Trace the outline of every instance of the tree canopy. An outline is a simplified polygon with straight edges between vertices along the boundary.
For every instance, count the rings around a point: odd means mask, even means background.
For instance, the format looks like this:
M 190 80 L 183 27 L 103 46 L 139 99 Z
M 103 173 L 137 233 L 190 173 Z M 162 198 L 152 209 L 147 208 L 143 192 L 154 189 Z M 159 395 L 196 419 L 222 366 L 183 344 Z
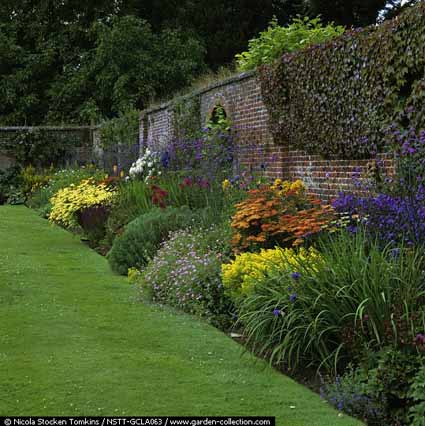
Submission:
M 265 29 L 274 15 L 282 26 L 298 14 L 322 15 L 323 19 L 347 26 L 368 24 L 375 21 L 388 2 L 381 0 L 247 0 L 143 0 L 16 0 L 0 2 L 0 124 L 15 125 L 70 122 L 81 123 L 117 116 L 119 112 L 131 108 L 143 108 L 154 98 L 168 96 L 187 85 L 200 74 L 209 68 L 213 70 L 231 62 L 236 54 L 246 50 L 249 40 Z M 398 13 L 401 8 L 401 0 L 390 0 L 392 7 L 386 11 L 390 14 Z

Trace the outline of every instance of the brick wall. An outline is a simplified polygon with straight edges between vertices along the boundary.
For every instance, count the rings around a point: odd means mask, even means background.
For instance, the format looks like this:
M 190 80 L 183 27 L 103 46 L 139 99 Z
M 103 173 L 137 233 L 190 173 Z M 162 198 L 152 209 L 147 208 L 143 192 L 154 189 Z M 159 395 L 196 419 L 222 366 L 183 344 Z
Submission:
M 268 127 L 268 113 L 262 99 L 260 86 L 255 73 L 245 73 L 210 86 L 193 94 L 200 97 L 201 105 L 201 123 L 205 124 L 217 104 L 222 106 L 231 120 L 235 135 L 235 141 L 239 161 L 248 168 L 263 169 L 266 176 L 270 178 L 278 177 L 292 180 L 301 179 L 307 184 L 310 192 L 325 200 L 334 197 L 341 190 L 356 190 L 355 183 L 352 178 L 352 174 L 364 171 L 369 160 L 352 161 L 335 159 L 327 160 L 298 151 L 293 150 L 290 146 L 274 143 Z M 149 146 L 158 149 L 164 148 L 173 137 L 172 120 L 172 101 L 142 112 L 140 130 L 140 147 Z M 393 164 L 389 156 L 382 155 L 380 158 L 388 173 L 392 174 Z

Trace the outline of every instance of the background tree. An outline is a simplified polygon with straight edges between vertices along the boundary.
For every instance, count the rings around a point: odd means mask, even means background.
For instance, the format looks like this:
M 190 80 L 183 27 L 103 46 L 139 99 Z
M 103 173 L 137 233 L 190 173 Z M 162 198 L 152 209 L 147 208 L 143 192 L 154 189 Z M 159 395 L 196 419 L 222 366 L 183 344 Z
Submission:
M 331 22 L 348 27 L 358 27 L 365 26 L 376 23 L 379 17 L 392 17 L 401 12 L 404 8 L 417 2 L 417 0 L 404 1 L 402 0 L 306 0 L 306 6 L 308 11 L 311 15 L 316 16 L 320 14 L 325 22 Z
M 0 123 L 14 125 L 69 122 L 86 123 L 90 120 L 116 116 L 119 112 L 132 107 L 143 108 L 154 98 L 170 95 L 188 84 L 208 67 L 214 70 L 233 61 L 234 55 L 247 49 L 248 41 L 267 27 L 274 15 L 281 25 L 286 25 L 298 14 L 322 15 L 324 20 L 346 25 L 366 25 L 385 15 L 391 16 L 402 10 L 401 0 L 269 0 L 88 0 L 15 0 L 0 2 Z

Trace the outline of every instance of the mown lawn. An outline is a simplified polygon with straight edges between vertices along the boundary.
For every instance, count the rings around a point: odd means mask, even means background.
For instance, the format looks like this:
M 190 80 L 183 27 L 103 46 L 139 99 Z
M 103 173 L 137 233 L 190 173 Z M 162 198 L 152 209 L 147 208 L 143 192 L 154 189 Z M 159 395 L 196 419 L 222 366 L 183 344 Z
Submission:
M 276 416 L 278 425 L 361 425 L 356 420 L 340 416 L 315 394 L 247 354 L 243 355 L 241 347 L 221 332 L 195 318 L 139 303 L 135 299 L 136 295 L 125 279 L 111 274 L 105 259 L 83 245 L 77 238 L 39 218 L 36 213 L 23 207 L 2 206 L 0 213 L 0 415 L 263 415 Z

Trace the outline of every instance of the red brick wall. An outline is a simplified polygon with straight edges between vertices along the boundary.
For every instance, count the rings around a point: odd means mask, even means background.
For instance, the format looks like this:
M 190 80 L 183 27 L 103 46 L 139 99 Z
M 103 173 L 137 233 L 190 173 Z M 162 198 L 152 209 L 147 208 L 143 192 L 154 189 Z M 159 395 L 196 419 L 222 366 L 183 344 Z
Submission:
M 206 122 L 217 103 L 222 105 L 231 120 L 235 133 L 235 142 L 240 163 L 248 167 L 263 170 L 265 175 L 270 178 L 278 177 L 292 180 L 301 179 L 307 184 L 309 191 L 323 199 L 328 199 L 336 196 L 340 190 L 357 190 L 352 174 L 360 172 L 362 174 L 365 170 L 368 160 L 355 161 L 334 159 L 327 160 L 298 151 L 292 150 L 290 146 L 279 145 L 274 143 L 268 127 L 268 113 L 262 99 L 261 90 L 255 73 L 246 73 L 208 87 L 199 92 L 201 100 L 201 124 Z M 165 147 L 168 141 L 173 137 L 171 103 L 168 103 L 142 113 L 141 124 L 141 146 Z M 393 164 L 390 157 L 384 155 L 380 157 L 388 173 L 392 174 Z

